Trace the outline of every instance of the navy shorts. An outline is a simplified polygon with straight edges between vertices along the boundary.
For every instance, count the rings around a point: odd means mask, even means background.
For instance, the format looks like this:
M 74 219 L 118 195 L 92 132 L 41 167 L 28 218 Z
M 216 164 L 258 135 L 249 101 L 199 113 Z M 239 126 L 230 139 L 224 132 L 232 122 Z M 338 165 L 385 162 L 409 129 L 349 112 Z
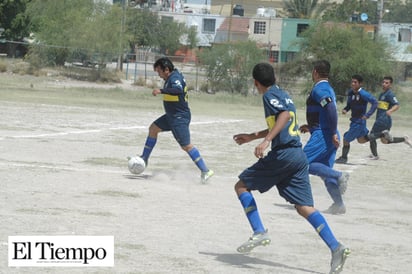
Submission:
M 390 130 L 390 129 L 392 125 L 392 121 L 390 117 L 386 115 L 376 120 L 371 130 L 370 134 L 370 138 L 375 139 L 377 139 L 381 137 L 382 131 L 386 130 Z
M 158 126 L 162 131 L 171 131 L 174 137 L 181 147 L 187 146 L 191 143 L 190 138 L 190 132 L 189 127 L 191 118 L 190 114 L 181 114 L 169 115 L 165 114 L 154 121 L 154 124 Z
M 289 148 L 274 150 L 270 151 L 266 156 L 260 159 L 253 165 L 245 170 L 239 175 L 239 179 L 243 182 L 250 191 L 257 190 L 262 193 L 266 192 L 274 186 L 276 186 L 281 197 L 282 197 L 291 204 L 309 206 L 313 206 L 314 203 L 309 179 L 308 164 L 305 154 L 303 152 L 301 147 L 289 147 Z
M 348 142 L 352 142 L 354 140 L 368 135 L 368 131 L 369 132 L 366 126 L 366 120 L 358 120 L 350 123 L 350 127 L 348 131 L 344 133 L 344 140 Z

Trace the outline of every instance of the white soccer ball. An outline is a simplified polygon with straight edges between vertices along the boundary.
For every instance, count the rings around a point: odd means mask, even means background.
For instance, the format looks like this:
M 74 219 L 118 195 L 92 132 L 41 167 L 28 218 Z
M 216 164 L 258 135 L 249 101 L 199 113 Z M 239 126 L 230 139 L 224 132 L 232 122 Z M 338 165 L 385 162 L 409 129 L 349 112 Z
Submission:
M 138 174 L 142 173 L 145 169 L 146 166 L 144 160 L 140 157 L 138 156 L 134 156 L 130 158 L 128 162 L 128 168 L 130 172 L 134 174 Z

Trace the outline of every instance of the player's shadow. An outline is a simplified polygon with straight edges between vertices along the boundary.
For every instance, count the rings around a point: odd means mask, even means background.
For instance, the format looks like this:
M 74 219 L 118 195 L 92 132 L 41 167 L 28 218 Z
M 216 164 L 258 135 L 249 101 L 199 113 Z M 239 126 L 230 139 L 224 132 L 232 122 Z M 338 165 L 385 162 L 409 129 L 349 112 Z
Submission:
M 237 267 L 254 269 L 253 265 L 266 265 L 275 268 L 279 268 L 291 270 L 296 270 L 309 273 L 323 274 L 320 272 L 314 271 L 307 269 L 295 267 L 283 264 L 265 260 L 248 256 L 243 254 L 223 254 L 208 252 L 199 252 L 199 254 L 211 256 L 215 256 L 215 260 L 228 264 L 232 266 L 237 266 Z M 280 271 L 279 273 L 281 273 L 281 269 Z
M 149 177 L 153 177 L 151 175 L 143 174 L 136 175 L 130 174 L 126 174 L 128 175 L 124 175 L 122 176 L 128 179 L 135 180 L 145 180 L 151 178 Z

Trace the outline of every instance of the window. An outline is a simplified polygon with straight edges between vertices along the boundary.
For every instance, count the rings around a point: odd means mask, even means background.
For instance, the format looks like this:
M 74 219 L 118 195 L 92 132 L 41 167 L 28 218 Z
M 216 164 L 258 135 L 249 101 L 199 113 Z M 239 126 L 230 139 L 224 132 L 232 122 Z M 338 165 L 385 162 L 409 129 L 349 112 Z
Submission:
M 254 34 L 265 34 L 266 32 L 266 22 L 259 21 L 255 21 L 254 24 Z
M 411 42 L 411 33 L 410 29 L 402 28 L 399 29 L 398 38 L 398 42 Z
M 307 24 L 297 24 L 297 32 L 296 36 L 299 37 L 303 34 L 302 33 L 310 26 Z
M 205 33 L 215 33 L 216 25 L 216 19 L 205 19 L 207 18 L 203 19 L 203 28 L 202 32 Z

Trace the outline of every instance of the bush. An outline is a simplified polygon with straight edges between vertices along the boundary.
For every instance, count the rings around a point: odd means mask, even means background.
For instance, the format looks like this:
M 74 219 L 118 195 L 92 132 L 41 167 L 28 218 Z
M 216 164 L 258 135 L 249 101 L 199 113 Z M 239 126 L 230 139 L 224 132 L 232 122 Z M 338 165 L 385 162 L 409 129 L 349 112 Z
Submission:
M 3 62 L 0 62 L 0 72 L 6 72 L 7 70 L 7 64 Z

